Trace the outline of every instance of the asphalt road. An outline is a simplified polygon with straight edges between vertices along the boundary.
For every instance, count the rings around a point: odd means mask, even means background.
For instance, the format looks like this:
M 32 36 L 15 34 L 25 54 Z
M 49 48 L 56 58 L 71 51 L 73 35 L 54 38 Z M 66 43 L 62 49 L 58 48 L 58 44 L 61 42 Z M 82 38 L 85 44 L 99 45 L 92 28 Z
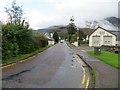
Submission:
M 64 43 L 60 43 L 55 45 L 56 46 L 51 47 L 47 50 L 41 54 L 31 59 L 21 63 L 19 63 L 15 65 L 5 68 L 2 69 L 2 74 L 3 86 L 1 87 L 6 88 L 85 88 L 86 85 L 82 83 L 84 73 L 82 68 L 79 62 L 76 61 L 74 57 L 73 58 L 74 52 L 70 49 L 68 48 L 65 42 Z

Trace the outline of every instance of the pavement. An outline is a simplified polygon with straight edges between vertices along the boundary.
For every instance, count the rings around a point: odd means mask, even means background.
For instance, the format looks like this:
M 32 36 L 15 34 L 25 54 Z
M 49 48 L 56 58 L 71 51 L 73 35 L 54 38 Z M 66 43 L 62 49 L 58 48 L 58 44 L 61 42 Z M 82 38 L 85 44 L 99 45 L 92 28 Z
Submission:
M 41 54 L 29 59 L 29 60 L 21 62 L 16 64 L 2 69 L 2 87 L 5 88 L 84 88 L 89 86 L 89 80 L 89 72 L 86 72 L 86 78 L 84 77 L 85 75 L 85 73 L 84 73 L 86 69 L 84 69 L 80 63 L 74 58 L 74 54 L 73 50 L 69 49 L 65 42 L 64 43 L 60 43 L 55 45 L 55 46 L 49 48 L 49 49 L 42 53 Z M 82 61 L 81 59 L 81 61 L 79 60 L 81 63 Z
M 80 55 L 82 55 L 86 63 L 88 63 L 92 68 L 95 72 L 95 77 L 96 75 L 95 82 L 95 88 L 118 88 L 118 86 L 120 86 L 118 82 L 118 70 L 120 73 L 120 70 L 117 69 L 101 61 L 97 59 L 92 56 L 89 55 L 85 52 L 93 50 L 93 48 L 86 46 L 88 45 L 83 45 L 79 47 L 75 47 L 69 44 L 68 44 L 70 48 L 74 50 L 74 52 L 75 52 Z

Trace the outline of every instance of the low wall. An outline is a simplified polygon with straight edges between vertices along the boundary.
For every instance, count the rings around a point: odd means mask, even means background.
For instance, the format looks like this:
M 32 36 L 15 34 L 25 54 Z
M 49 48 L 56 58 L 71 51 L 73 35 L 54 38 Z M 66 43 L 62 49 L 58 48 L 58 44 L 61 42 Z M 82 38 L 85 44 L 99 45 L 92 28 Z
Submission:
M 71 44 L 75 45 L 73 46 L 78 46 L 78 42 L 75 42 Z

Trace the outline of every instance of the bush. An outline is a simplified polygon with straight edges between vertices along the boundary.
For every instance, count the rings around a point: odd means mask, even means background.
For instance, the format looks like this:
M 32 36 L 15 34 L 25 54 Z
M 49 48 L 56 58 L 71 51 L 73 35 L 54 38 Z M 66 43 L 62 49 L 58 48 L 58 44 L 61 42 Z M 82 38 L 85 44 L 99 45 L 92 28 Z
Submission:
M 120 51 L 120 46 L 104 46 L 104 44 L 101 48 L 102 50 L 111 52 L 115 52 L 116 50 L 119 51 Z
M 5 10 L 8 15 L 9 19 L 8 17 L 8 23 L 5 25 L 3 25 L 2 32 L 2 59 L 5 60 L 9 59 L 13 57 L 15 57 L 22 54 L 27 54 L 33 52 L 41 47 L 43 47 L 47 45 L 47 39 L 43 39 L 43 36 L 39 38 L 39 39 L 33 36 L 33 30 L 28 28 L 30 27 L 29 26 L 28 21 L 27 23 L 23 17 L 22 19 L 23 12 L 22 7 L 18 6 L 17 6 L 15 1 L 13 1 L 10 8 L 9 7 L 5 7 Z M 41 46 L 36 43 L 35 40 L 38 41 L 40 41 L 42 45 Z
M 89 40 L 85 40 L 87 41 L 79 41 L 80 44 L 89 44 Z
M 10 58 L 18 54 L 19 52 L 19 47 L 17 42 L 16 33 L 17 33 L 15 29 L 17 28 L 13 25 L 4 25 L 2 31 L 2 56 L 3 60 L 8 59 L 6 58 Z
M 34 41 L 36 45 L 36 47 L 37 49 L 42 47 L 46 47 L 44 46 L 48 45 L 48 39 L 44 37 L 45 36 L 37 32 L 33 32 Z
M 2 59 L 5 60 L 9 59 L 10 58 L 18 56 L 16 55 L 27 54 L 33 52 L 38 49 L 42 47 L 45 47 L 47 44 L 47 40 L 43 35 L 36 33 L 35 34 L 34 31 L 23 26 L 16 25 L 10 24 L 8 25 L 3 25 L 2 32 L 2 40 L 3 38 L 2 43 Z M 34 33 L 34 35 L 32 34 Z

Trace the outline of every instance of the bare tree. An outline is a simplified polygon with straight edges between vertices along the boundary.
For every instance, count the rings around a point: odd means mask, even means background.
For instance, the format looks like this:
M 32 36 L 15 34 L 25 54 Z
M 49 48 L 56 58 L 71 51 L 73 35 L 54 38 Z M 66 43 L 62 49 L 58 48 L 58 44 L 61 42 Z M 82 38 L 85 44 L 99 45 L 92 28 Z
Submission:
M 23 14 L 22 6 L 18 6 L 16 5 L 16 1 L 15 0 L 12 2 L 12 6 L 9 8 L 10 7 L 5 7 L 5 10 L 8 15 L 9 19 L 8 17 L 8 23 L 19 25 L 20 25 L 22 16 Z
M 91 28 L 92 22 L 90 21 L 85 21 L 86 26 L 87 28 Z
M 99 22 L 95 20 L 93 21 L 85 21 L 86 27 L 89 28 L 95 29 L 99 24 Z
M 94 29 L 99 25 L 98 21 L 94 20 L 93 22 L 92 20 L 92 27 L 90 28 Z

